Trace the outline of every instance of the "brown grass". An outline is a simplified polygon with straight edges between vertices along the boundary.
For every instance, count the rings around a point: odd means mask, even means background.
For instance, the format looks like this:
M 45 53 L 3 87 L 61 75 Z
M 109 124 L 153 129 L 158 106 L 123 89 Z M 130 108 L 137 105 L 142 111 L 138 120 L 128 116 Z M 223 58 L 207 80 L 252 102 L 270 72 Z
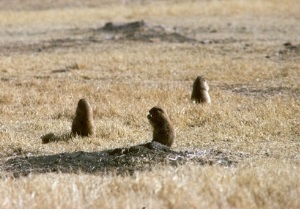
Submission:
M 281 59 L 276 53 L 287 40 L 299 45 L 299 4 L 297 0 L 279 1 L 249 1 L 230 0 L 226 1 L 192 1 L 188 3 L 161 2 L 120 4 L 116 2 L 93 8 L 87 7 L 63 8 L 40 10 L 0 11 L 0 47 L 9 45 L 17 47 L 0 52 L 0 116 L 0 172 L 0 208 L 217 208 L 300 208 L 300 176 L 300 113 L 299 54 L 291 54 Z M 211 149 L 248 153 L 250 157 L 233 168 L 189 164 L 178 167 L 156 167 L 153 171 L 137 173 L 133 176 L 74 174 L 41 174 L 15 179 L 1 168 L 4 161 L 15 156 L 43 155 L 63 152 L 84 151 L 96 151 L 151 141 L 151 128 L 146 117 L 148 110 L 158 104 L 162 105 L 168 112 L 176 128 L 177 135 L 174 150 Z M 184 32 L 189 35 L 193 33 L 201 40 L 212 39 L 221 40 L 232 37 L 240 41 L 227 44 L 155 43 L 127 41 L 111 41 L 83 46 L 60 47 L 39 52 L 29 50 L 28 45 L 56 39 L 76 36 L 83 39 L 88 35 L 72 34 L 70 30 L 102 27 L 106 21 L 128 21 L 134 19 L 145 19 L 148 23 L 187 28 Z M 76 138 L 70 141 L 42 145 L 40 136 L 50 132 L 61 134 L 69 133 L 77 102 L 82 96 L 89 100 L 94 110 L 96 135 L 90 138 Z M 190 100 L 192 83 L 197 75 L 204 75 L 209 82 L 212 105 L 195 105 Z M 196 32 L 209 26 L 216 28 L 216 33 Z M 247 33 L 238 32 L 241 27 L 246 27 Z M 232 25 L 230 29 L 226 29 L 228 22 Z M 251 45 L 245 50 L 245 44 Z M 268 60 L 265 55 L 272 55 Z
M 139 173 L 132 177 L 104 176 L 65 174 L 56 175 L 52 174 L 31 176 L 24 178 L 14 180 L 8 179 L 0 182 L 2 189 L 1 202 L 1 206 L 7 208 L 21 208 L 29 206 L 31 208 L 123 208 L 184 208 L 184 207 L 195 208 L 297 208 L 299 204 L 298 196 L 299 192 L 299 166 L 292 165 L 284 160 L 276 160 L 272 159 L 267 161 L 263 160 L 258 160 L 233 169 L 207 166 L 202 167 L 190 165 L 178 168 L 158 168 L 151 172 Z M 274 170 L 274 165 L 279 168 Z

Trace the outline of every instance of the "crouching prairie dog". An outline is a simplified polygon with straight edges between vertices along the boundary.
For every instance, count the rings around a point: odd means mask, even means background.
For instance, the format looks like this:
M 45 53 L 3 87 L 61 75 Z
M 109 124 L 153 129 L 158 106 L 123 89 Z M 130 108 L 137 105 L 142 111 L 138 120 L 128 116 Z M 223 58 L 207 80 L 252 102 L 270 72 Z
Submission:
M 197 103 L 211 103 L 211 99 L 209 93 L 208 94 L 209 88 L 209 87 L 204 77 L 202 76 L 198 76 L 195 80 L 193 86 L 192 94 L 191 96 L 191 100 Z
M 161 107 L 157 106 L 155 106 L 149 110 L 149 114 L 147 116 L 148 119 L 153 128 L 153 141 L 155 141 L 167 146 L 171 147 L 175 139 L 175 131 L 173 126 L 167 114 Z
M 85 136 L 89 136 L 93 135 L 95 131 L 94 128 L 93 111 L 91 106 L 87 100 L 85 99 L 80 99 L 78 103 L 75 115 L 75 118 L 73 119 L 72 126 L 72 134 L 74 135 Z

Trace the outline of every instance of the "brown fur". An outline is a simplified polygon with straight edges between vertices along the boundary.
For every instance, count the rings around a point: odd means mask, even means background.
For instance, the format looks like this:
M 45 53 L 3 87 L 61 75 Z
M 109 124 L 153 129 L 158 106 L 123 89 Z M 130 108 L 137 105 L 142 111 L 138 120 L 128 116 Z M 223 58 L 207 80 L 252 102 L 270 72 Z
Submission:
M 153 128 L 153 141 L 155 141 L 167 146 L 171 147 L 175 139 L 175 131 L 171 122 L 167 114 L 161 107 L 157 106 L 151 108 L 147 117 L 149 121 Z
M 191 99 L 197 103 L 211 103 L 211 99 L 209 93 L 208 94 L 209 88 L 209 87 L 204 77 L 200 76 L 198 76 L 194 82 L 193 87 L 192 96 L 191 94 Z
M 91 106 L 87 100 L 85 99 L 80 99 L 77 106 L 76 113 L 75 117 L 72 124 L 72 134 L 75 135 L 85 136 L 89 136 L 94 134 L 94 128 L 93 111 Z

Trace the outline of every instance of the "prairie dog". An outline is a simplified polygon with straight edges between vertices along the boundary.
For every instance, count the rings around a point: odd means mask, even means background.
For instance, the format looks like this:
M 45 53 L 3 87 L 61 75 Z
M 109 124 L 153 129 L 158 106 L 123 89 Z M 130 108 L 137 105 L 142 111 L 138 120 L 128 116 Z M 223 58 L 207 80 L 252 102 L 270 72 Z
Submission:
M 72 134 L 75 135 L 85 136 L 89 136 L 94 134 L 94 128 L 93 111 L 91 106 L 87 100 L 85 99 L 80 99 L 78 103 L 75 115 L 75 117 L 72 123 Z
M 175 131 L 173 126 L 167 114 L 161 107 L 157 106 L 156 106 L 149 110 L 149 114 L 147 116 L 148 119 L 153 128 L 153 141 L 155 141 L 167 146 L 171 147 L 174 141 L 175 137 Z
M 193 90 L 192 92 L 191 99 L 197 103 L 211 103 L 211 99 L 209 93 L 208 94 L 209 88 L 209 87 L 204 77 L 202 76 L 198 76 L 195 80 L 193 86 Z

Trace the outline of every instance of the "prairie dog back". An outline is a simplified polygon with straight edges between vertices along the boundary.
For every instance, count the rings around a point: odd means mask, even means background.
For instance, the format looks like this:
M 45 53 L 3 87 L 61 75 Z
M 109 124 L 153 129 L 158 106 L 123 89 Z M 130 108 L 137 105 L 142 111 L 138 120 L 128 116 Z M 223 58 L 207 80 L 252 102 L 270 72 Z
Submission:
M 89 136 L 94 134 L 94 126 L 93 111 L 91 106 L 87 100 L 85 99 L 80 99 L 78 103 L 75 115 L 75 117 L 72 123 L 72 134 L 75 135 L 85 136 Z
M 209 88 L 209 86 L 206 80 L 203 76 L 198 76 L 195 80 L 193 86 L 192 94 L 191 96 L 191 100 L 195 101 L 197 103 L 211 103 L 211 99 L 209 93 L 208 94 Z

